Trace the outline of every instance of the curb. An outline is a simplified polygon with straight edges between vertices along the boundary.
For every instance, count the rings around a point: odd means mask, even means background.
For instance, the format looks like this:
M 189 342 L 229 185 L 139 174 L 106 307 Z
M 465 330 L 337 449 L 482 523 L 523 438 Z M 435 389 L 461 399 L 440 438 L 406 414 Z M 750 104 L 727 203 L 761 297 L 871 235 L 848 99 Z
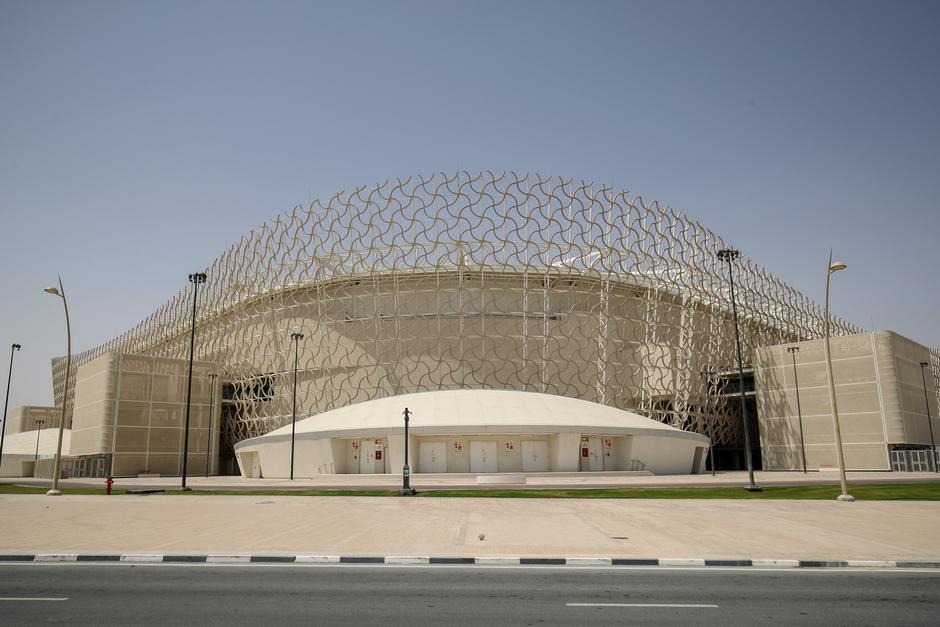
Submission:
M 41 553 L 37 554 L 0 554 L 0 563 L 21 563 L 26 562 L 50 564 L 65 563 L 183 564 L 351 564 L 394 565 L 465 565 L 510 566 L 526 565 L 592 567 L 619 566 L 636 566 L 671 568 L 694 567 L 776 569 L 940 569 L 940 561 L 870 560 L 723 559 L 632 558 L 612 557 L 534 557 L 500 556 L 463 557 L 403 556 L 265 555 L 229 554 L 180 555 L 168 554 L 102 554 Z

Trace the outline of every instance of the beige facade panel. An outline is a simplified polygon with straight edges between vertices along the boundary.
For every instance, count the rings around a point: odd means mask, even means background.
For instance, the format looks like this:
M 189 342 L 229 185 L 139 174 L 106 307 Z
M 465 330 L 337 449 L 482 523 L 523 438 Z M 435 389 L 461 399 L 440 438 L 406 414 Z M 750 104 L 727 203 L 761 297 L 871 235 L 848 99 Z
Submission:
M 75 404 L 71 456 L 109 455 L 113 460 L 112 473 L 117 476 L 151 473 L 172 475 L 181 473 L 188 372 L 188 361 L 150 356 L 107 353 L 79 367 L 76 377 Z M 221 384 L 208 375 L 218 372 L 218 365 L 197 361 L 193 365 L 193 381 L 189 431 L 189 472 L 204 472 L 208 452 L 211 473 L 217 471 Z
M 896 448 L 927 447 L 930 443 L 924 385 L 920 362 L 931 364 L 925 372 L 934 434 L 940 438 L 940 416 L 936 413 L 937 393 L 934 376 L 939 365 L 935 352 L 893 332 L 887 331 L 836 337 L 831 339 L 833 374 L 847 470 L 891 470 L 890 451 Z M 823 339 L 761 348 L 754 351 L 755 375 L 763 464 L 765 470 L 794 470 L 802 467 L 795 380 L 799 382 L 799 396 L 808 469 L 837 467 Z M 787 349 L 797 346 L 795 376 L 793 359 Z
M 39 429 L 58 427 L 61 417 L 61 408 L 44 406 L 17 406 L 10 409 L 5 433 L 9 435 Z M 66 419 L 68 423 L 69 416 L 67 415 Z

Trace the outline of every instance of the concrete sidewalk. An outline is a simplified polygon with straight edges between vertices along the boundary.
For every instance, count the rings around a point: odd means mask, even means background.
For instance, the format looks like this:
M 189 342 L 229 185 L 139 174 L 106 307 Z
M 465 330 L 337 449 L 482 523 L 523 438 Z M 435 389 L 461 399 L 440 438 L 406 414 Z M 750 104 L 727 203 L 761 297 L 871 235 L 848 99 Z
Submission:
M 443 474 L 414 474 L 410 484 L 417 489 L 518 488 L 669 487 L 744 486 L 749 482 L 746 471 L 723 471 L 714 476 L 707 474 L 658 476 L 644 473 L 597 472 L 553 473 L 525 473 L 523 482 L 486 484 L 478 482 L 477 477 L 486 475 L 453 473 Z M 341 474 L 337 475 L 323 475 L 309 479 L 248 479 L 237 476 L 188 476 L 187 485 L 194 489 L 234 490 L 349 489 L 396 489 L 401 487 L 401 476 L 396 474 L 369 475 Z M 805 473 L 759 471 L 754 474 L 757 485 L 802 485 L 839 484 L 839 472 L 823 471 Z M 875 483 L 940 481 L 940 474 L 927 472 L 850 472 L 847 479 L 851 483 Z M 180 487 L 180 477 L 115 478 L 114 489 L 174 489 Z M 60 482 L 64 489 L 71 487 L 89 487 L 103 489 L 105 479 L 65 479 Z M 44 486 L 49 485 L 49 480 L 26 478 L 19 479 L 3 478 L 4 483 Z M 523 472 L 497 476 L 502 480 L 523 475 Z
M 148 496 L 82 496 L 0 495 L 0 553 L 74 553 L 253 554 L 521 556 L 593 556 L 727 559 L 884 560 L 940 560 L 940 536 L 935 529 L 940 517 L 940 502 L 841 502 L 831 501 L 506 499 L 152 495 Z

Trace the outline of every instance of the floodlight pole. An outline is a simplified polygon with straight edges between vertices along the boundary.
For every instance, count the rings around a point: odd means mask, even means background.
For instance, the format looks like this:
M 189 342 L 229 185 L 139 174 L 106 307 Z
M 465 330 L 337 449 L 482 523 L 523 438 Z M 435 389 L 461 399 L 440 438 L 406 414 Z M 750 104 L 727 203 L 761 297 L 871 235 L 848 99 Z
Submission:
M 931 454 L 932 452 L 931 462 L 934 472 L 940 472 L 937 465 L 936 450 L 930 410 L 928 392 L 927 394 L 926 378 L 925 373 L 929 363 L 925 361 L 920 363 L 925 398 L 925 402 L 931 445 Z
M 717 252 L 718 259 L 727 261 L 729 273 L 730 289 L 737 356 L 739 380 L 739 389 L 744 431 L 745 456 L 748 472 L 749 484 L 744 488 L 748 491 L 753 492 L 763 491 L 754 483 L 754 474 L 749 427 L 748 414 L 744 388 L 743 364 L 734 286 L 732 265 L 732 261 L 740 255 L 739 251 L 734 249 L 722 249 Z
M 14 356 L 15 352 L 21 350 L 21 345 L 15 343 L 11 345 L 11 354 L 5 400 L 2 426 L 0 426 L 0 465 L 2 465 L 2 460 L 3 444 L 7 419 L 7 412 L 12 375 Z
M 295 429 L 297 408 L 297 382 L 299 354 L 299 341 L 304 339 L 304 334 L 295 332 L 290 334 L 295 346 L 294 374 L 293 381 L 292 419 L 291 442 L 290 469 L 290 480 L 294 480 L 295 433 Z
M 404 417 L 404 463 L 402 472 L 403 482 L 402 488 L 400 494 L 404 496 L 410 495 L 414 495 L 415 491 L 410 487 L 410 469 L 408 461 L 409 447 L 409 419 L 412 412 L 406 407 L 403 413 Z
M 189 363 L 187 393 L 184 432 L 184 443 L 181 478 L 181 490 L 186 491 L 191 490 L 186 486 L 187 476 L 187 470 L 189 439 L 189 431 L 191 408 L 192 376 L 193 372 L 194 347 L 196 324 L 196 309 L 198 293 L 198 285 L 206 282 L 207 276 L 205 273 L 194 273 L 189 275 L 189 280 L 193 285 L 193 297 L 190 352 L 189 355 Z
M 807 474 L 807 469 L 803 425 L 797 373 L 795 355 L 800 351 L 799 347 L 792 346 L 787 349 L 791 355 L 793 367 L 798 416 L 801 450 L 803 473 Z

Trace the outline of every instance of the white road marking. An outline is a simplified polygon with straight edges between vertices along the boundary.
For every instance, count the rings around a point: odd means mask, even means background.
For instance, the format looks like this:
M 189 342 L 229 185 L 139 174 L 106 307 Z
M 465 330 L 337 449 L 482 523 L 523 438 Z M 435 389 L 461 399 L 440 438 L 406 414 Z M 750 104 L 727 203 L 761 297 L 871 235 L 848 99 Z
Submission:
M 566 606 L 573 607 L 623 607 L 644 608 L 648 607 L 653 608 L 716 608 L 720 606 L 713 604 L 672 604 L 650 603 L 566 603 Z
M 0 601 L 34 602 L 46 602 L 67 601 L 68 599 L 67 597 L 63 598 L 52 598 L 30 597 L 5 597 L 7 598 L 0 597 Z

